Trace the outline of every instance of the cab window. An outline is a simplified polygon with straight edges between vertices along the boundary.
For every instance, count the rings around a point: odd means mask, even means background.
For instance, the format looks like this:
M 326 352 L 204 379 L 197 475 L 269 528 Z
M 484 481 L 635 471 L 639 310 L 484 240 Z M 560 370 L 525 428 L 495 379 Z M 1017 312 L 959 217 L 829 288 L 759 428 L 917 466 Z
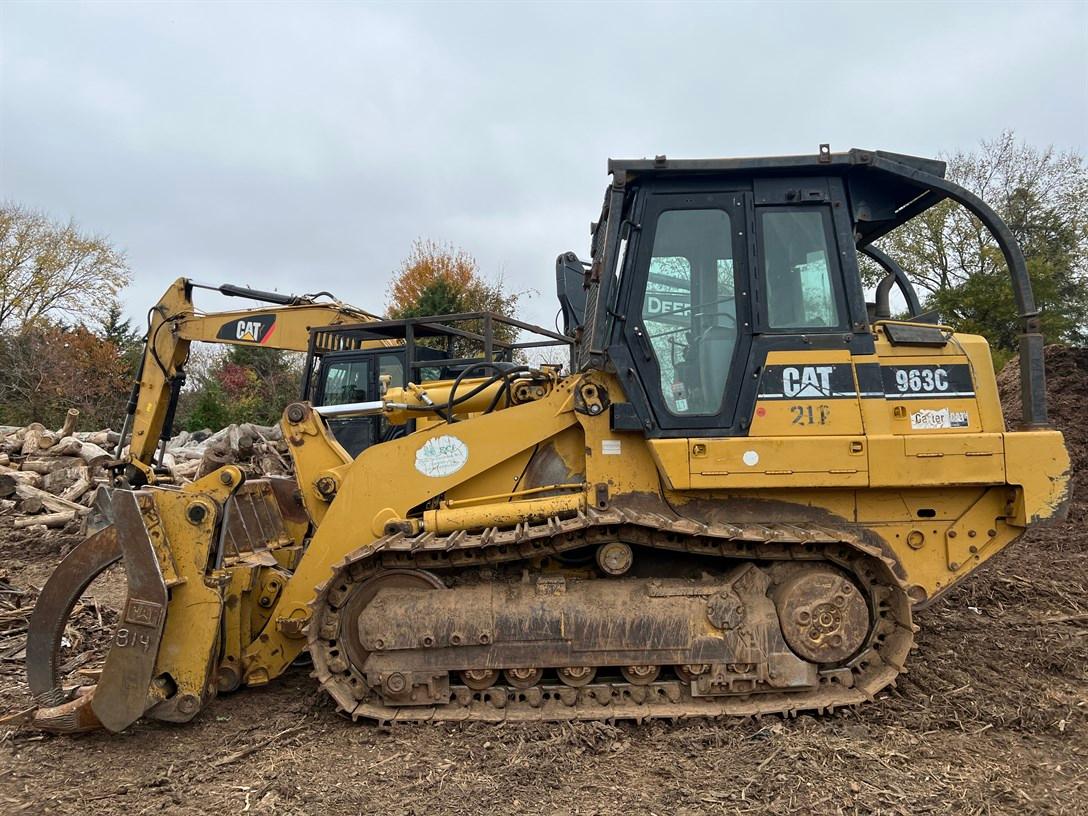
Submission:
M 832 273 L 834 265 L 829 238 L 829 214 L 822 209 L 788 210 L 763 210 L 760 215 L 762 237 L 764 285 L 767 308 L 767 324 L 770 329 L 837 328 L 842 324 Z
M 364 360 L 331 362 L 327 367 L 323 393 L 323 401 L 325 405 L 338 405 L 366 401 L 369 376 L 369 360 Z
M 664 210 L 658 217 L 642 307 L 643 325 L 659 371 L 661 391 L 666 407 L 675 415 L 716 414 L 720 409 L 737 339 L 736 302 L 734 296 L 733 260 L 730 216 L 721 209 Z
M 400 354 L 384 354 L 379 356 L 379 378 L 388 377 L 388 383 L 390 388 L 401 388 L 405 386 L 405 382 L 404 365 Z

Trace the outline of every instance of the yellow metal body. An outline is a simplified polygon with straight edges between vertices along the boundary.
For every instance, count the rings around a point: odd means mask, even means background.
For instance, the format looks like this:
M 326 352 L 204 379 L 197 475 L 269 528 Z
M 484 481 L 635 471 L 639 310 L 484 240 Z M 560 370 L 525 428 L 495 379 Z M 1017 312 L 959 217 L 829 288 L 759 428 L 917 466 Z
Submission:
M 663 501 L 681 515 L 715 506 L 738 522 L 814 521 L 849 527 L 877 544 L 891 558 L 914 603 L 928 603 L 1024 532 L 1027 526 L 1061 514 L 1067 497 L 1069 461 L 1059 432 L 1005 430 L 988 348 L 983 338 L 960 335 L 942 349 L 892 347 L 877 324 L 875 355 L 852 358 L 847 351 L 772 352 L 768 365 L 963 364 L 970 366 L 975 385 L 971 396 L 906 401 L 858 391 L 858 397 L 831 401 L 759 400 L 748 436 L 647 439 L 639 432 L 612 432 L 607 411 L 586 407 L 625 400 L 618 378 L 598 371 L 557 378 L 525 402 L 482 414 L 485 395 L 458 409 L 457 422 L 422 422 L 415 433 L 369 448 L 352 461 L 314 410 L 288 411 L 282 424 L 295 461 L 300 498 L 312 525 L 284 524 L 285 538 L 270 549 L 292 556 L 251 558 L 224 565 L 203 583 L 219 587 L 225 612 L 221 615 L 212 590 L 199 590 L 199 607 L 181 590 L 172 594 L 161 662 L 193 689 L 203 673 L 205 689 L 216 679 L 208 673 L 209 621 L 220 625 L 218 686 L 259 685 L 280 674 L 306 646 L 305 631 L 315 590 L 347 554 L 390 533 L 447 532 L 501 527 L 625 501 Z M 162 513 L 178 575 L 193 583 L 208 550 L 206 526 L 177 524 L 173 510 Z M 389 414 L 395 421 L 418 414 L 414 408 L 448 399 L 448 384 L 429 383 L 388 393 Z M 911 414 L 949 407 L 966 417 L 954 428 L 913 428 Z M 196 485 L 168 494 L 189 497 L 205 489 Z M 533 463 L 545 460 L 549 468 L 534 470 Z
M 824 423 L 796 424 L 789 402 L 760 401 L 748 437 L 646 440 L 641 434 L 611 432 L 606 411 L 595 415 L 576 410 L 575 392 L 589 382 L 622 401 L 619 381 L 602 373 L 571 376 L 557 383 L 544 398 L 452 424 L 441 423 L 370 449 L 353 462 L 329 434 L 321 419 L 310 411 L 302 422 L 284 421 L 286 438 L 291 441 L 302 497 L 316 526 L 303 558 L 270 613 L 268 627 L 246 647 L 242 661 L 246 681 L 259 684 L 280 673 L 306 644 L 297 621 L 306 619 L 314 587 L 326 579 L 334 563 L 406 522 L 405 531 L 445 532 L 516 524 L 631 496 L 660 496 L 682 513 L 685 504 L 706 501 L 747 508 L 748 520 L 778 521 L 787 511 L 794 519 L 831 520 L 871 532 L 895 560 L 915 602 L 931 600 L 1022 533 L 1026 526 L 1059 513 L 1067 492 L 1068 460 L 1059 432 L 1005 430 L 987 346 L 980 337 L 959 336 L 948 348 L 921 355 L 888 345 L 878 327 L 875 357 L 851 359 L 846 352 L 781 352 L 767 363 L 867 363 L 893 360 L 911 363 L 968 363 L 975 374 L 975 395 L 952 401 L 969 415 L 966 427 L 922 432 L 911 429 L 907 413 L 931 407 L 929 400 L 902 401 L 863 396 L 824 407 Z M 415 465 L 427 442 L 454 437 L 467 453 L 463 466 L 448 476 L 428 476 Z M 555 484 L 533 484 L 522 480 L 530 452 L 551 447 L 566 471 Z M 390 393 L 390 401 L 405 406 L 420 397 L 409 391 Z M 443 392 L 428 384 L 427 391 L 438 402 Z

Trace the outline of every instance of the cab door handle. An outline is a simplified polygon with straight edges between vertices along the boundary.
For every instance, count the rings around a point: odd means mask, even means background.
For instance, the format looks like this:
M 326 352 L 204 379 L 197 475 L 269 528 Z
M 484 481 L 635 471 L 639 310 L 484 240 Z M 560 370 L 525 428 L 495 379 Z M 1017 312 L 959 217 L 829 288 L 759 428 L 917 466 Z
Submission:
M 652 346 L 642 326 L 636 325 L 633 330 L 646 361 L 652 360 L 654 355 Z

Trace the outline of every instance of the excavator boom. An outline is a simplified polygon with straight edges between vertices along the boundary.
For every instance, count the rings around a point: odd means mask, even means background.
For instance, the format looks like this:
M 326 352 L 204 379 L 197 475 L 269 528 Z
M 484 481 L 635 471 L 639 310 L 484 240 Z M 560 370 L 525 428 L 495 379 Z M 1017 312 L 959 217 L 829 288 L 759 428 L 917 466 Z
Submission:
M 126 461 L 128 480 L 137 484 L 155 482 L 154 462 L 157 449 L 172 437 L 174 413 L 185 380 L 184 369 L 192 342 L 232 345 L 248 345 L 299 352 L 308 352 L 311 328 L 320 326 L 376 320 L 375 315 L 339 302 L 316 302 L 316 296 L 296 296 L 265 292 L 232 285 L 209 287 L 181 278 L 174 282 L 150 311 L 144 351 L 127 408 L 120 448 L 130 442 L 130 454 Z M 198 312 L 193 301 L 193 288 L 211 289 L 225 295 L 269 302 L 269 307 L 207 313 Z

